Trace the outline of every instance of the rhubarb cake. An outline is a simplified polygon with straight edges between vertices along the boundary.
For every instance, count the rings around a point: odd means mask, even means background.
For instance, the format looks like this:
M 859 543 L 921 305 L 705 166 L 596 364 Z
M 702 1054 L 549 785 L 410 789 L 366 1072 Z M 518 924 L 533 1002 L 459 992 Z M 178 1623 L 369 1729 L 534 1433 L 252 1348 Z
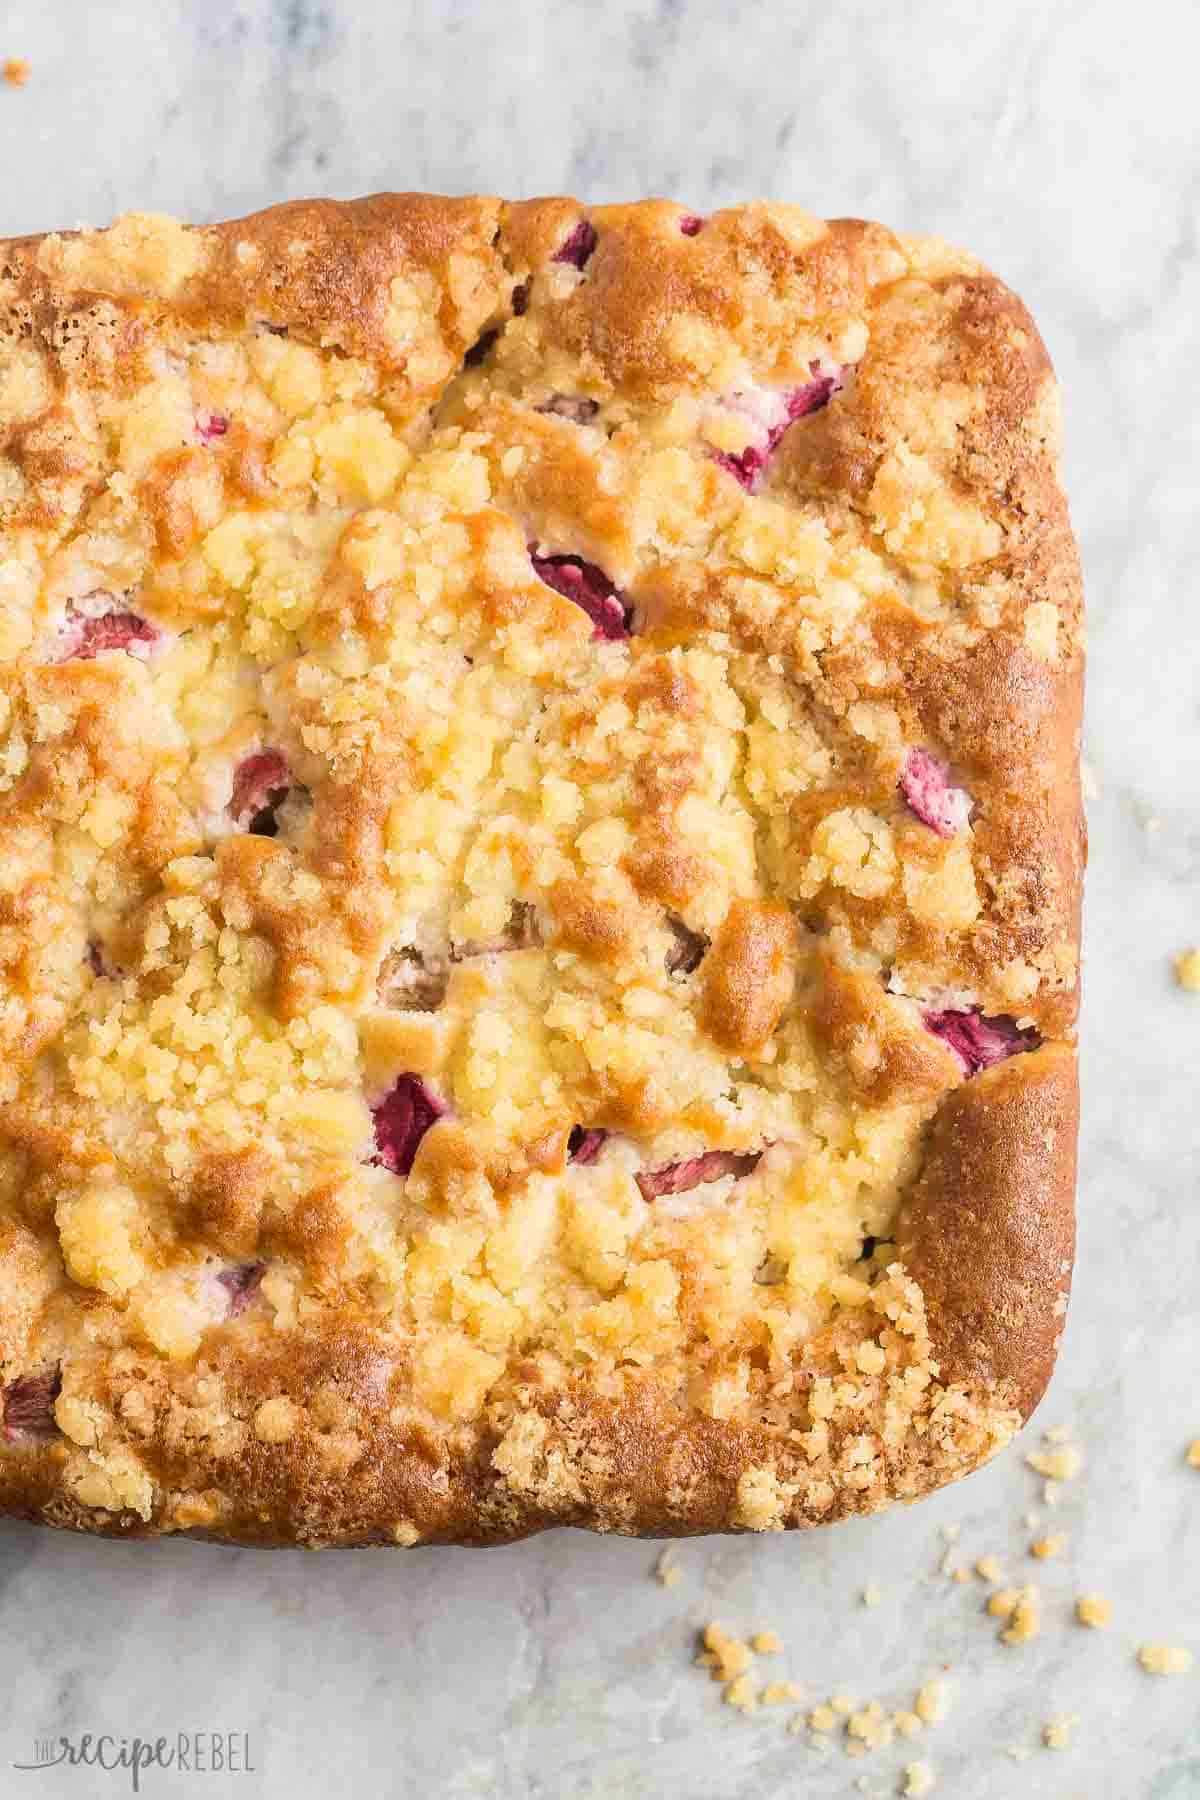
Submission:
M 81 1530 L 303 1545 L 502 1541 L 557 1523 L 652 1535 L 808 1526 L 914 1498 L 980 1465 L 1018 1430 L 1048 1381 L 1064 1320 L 1073 1246 L 1078 916 L 1083 844 L 1077 773 L 1082 656 L 1080 574 L 1058 472 L 1058 398 L 1047 354 L 1022 303 L 971 257 L 938 241 L 761 203 L 700 216 L 675 205 L 383 195 L 351 203 L 299 202 L 210 228 L 134 214 L 105 229 L 8 241 L 0 259 L 0 1511 Z

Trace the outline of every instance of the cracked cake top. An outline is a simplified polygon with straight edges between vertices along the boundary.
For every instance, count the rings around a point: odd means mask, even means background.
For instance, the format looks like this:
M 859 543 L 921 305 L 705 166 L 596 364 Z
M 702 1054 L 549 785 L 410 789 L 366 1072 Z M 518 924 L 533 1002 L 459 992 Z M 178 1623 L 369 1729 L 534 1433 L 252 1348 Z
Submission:
M 1022 304 L 969 257 L 939 243 L 760 203 L 700 217 L 663 201 L 613 207 L 387 194 L 352 203 L 298 202 L 213 228 L 135 214 L 107 229 L 0 246 L 0 1506 L 65 1525 L 278 1542 L 490 1541 L 558 1522 L 660 1532 L 814 1523 L 922 1492 L 981 1462 L 1035 1405 L 1054 1358 L 1071 1264 L 1080 821 L 1077 775 L 1081 647 L 1078 567 L 1057 473 L 1057 396 L 1046 353 Z

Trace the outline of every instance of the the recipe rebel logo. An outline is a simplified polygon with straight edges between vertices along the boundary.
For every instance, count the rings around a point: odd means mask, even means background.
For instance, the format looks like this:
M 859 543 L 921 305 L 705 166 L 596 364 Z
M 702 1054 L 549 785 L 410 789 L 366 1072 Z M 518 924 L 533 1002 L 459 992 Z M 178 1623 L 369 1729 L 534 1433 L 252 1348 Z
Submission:
M 152 1739 L 106 1733 L 84 1733 L 73 1739 L 63 1735 L 36 1738 L 32 1760 L 14 1761 L 11 1766 L 20 1772 L 38 1772 L 53 1768 L 103 1771 L 125 1776 L 133 1793 L 141 1793 L 143 1775 L 154 1770 L 225 1777 L 259 1772 L 248 1733 L 219 1733 L 209 1731 L 162 1735 Z

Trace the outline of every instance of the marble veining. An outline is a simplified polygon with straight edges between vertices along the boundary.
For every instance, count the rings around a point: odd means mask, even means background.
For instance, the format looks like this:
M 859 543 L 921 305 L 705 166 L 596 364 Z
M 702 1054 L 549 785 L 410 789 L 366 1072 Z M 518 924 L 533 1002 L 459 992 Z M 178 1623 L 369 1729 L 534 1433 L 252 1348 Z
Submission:
M 1040 321 L 1066 389 L 1069 480 L 1092 604 L 1089 759 L 1093 779 L 1080 1245 L 1074 1304 L 1057 1381 L 1037 1423 L 1073 1425 L 1090 1465 L 1050 1514 L 1017 1450 L 963 1486 L 910 1511 L 800 1539 L 700 1541 L 679 1549 L 683 1581 L 666 1591 L 650 1578 L 657 1547 L 560 1533 L 499 1552 L 264 1554 L 170 1543 L 140 1549 L 0 1527 L 0 1793 L 66 1800 L 128 1792 L 128 1777 L 75 1769 L 16 1773 L 43 1735 L 248 1732 L 253 1775 L 145 1775 L 143 1793 L 285 1797 L 343 1792 L 504 1800 L 679 1796 L 691 1800 L 894 1794 L 904 1760 L 926 1756 L 954 1800 L 1193 1799 L 1200 1795 L 1200 1676 L 1153 1681 L 1134 1666 L 1140 1640 L 1200 1645 L 1200 1477 L 1182 1458 L 1200 1428 L 1196 1278 L 1200 1248 L 1200 1000 L 1173 987 L 1169 953 L 1200 940 L 1200 689 L 1197 352 L 1200 119 L 1194 96 L 1199 15 L 1181 4 L 1135 9 L 1107 0 L 979 7 L 970 0 L 854 0 L 735 10 L 713 0 L 439 0 L 107 0 L 7 0 L 0 52 L 30 59 L 30 85 L 0 91 L 1 233 L 98 222 L 132 205 L 215 219 L 288 196 L 400 187 L 577 193 L 590 200 L 667 192 L 698 210 L 765 192 L 823 213 L 860 213 L 967 243 L 1023 292 Z M 741 1720 L 691 1662 L 696 1627 L 714 1616 L 732 1631 L 774 1625 L 787 1646 L 777 1665 L 815 1701 L 838 1689 L 899 1706 L 930 1671 L 952 1665 L 950 1717 L 916 1743 L 855 1762 L 786 1734 L 787 1708 Z M 961 1561 L 989 1552 L 1043 1586 L 1043 1635 L 1023 1650 L 998 1646 L 979 1582 L 956 1585 L 937 1572 L 949 1523 Z M 1058 1562 L 1029 1564 L 1022 1515 L 1032 1507 L 1071 1540 Z M 1088 1588 L 1112 1597 L 1113 1628 L 1089 1634 L 1070 1623 L 1073 1595 Z M 1055 1712 L 1080 1716 L 1073 1749 L 1040 1749 L 1040 1725 Z M 872 1581 L 884 1597 L 868 1610 L 857 1596 Z

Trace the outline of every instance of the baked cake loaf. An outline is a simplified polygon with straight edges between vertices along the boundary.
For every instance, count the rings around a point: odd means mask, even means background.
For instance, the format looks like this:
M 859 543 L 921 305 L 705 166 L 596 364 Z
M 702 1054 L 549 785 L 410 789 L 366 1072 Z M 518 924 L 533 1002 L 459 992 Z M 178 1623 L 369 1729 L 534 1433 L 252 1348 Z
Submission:
M 351 203 L 301 202 L 207 229 L 150 216 L 3 245 L 0 505 L 0 1511 L 83 1530 L 307 1545 L 503 1541 L 555 1523 L 653 1535 L 812 1525 L 918 1496 L 976 1467 L 1015 1433 L 1048 1381 L 1065 1312 L 1073 1245 L 1081 584 L 1057 467 L 1058 399 L 1046 353 L 1021 302 L 966 254 L 872 224 L 753 204 L 701 218 L 664 201 L 613 207 L 387 194 Z

